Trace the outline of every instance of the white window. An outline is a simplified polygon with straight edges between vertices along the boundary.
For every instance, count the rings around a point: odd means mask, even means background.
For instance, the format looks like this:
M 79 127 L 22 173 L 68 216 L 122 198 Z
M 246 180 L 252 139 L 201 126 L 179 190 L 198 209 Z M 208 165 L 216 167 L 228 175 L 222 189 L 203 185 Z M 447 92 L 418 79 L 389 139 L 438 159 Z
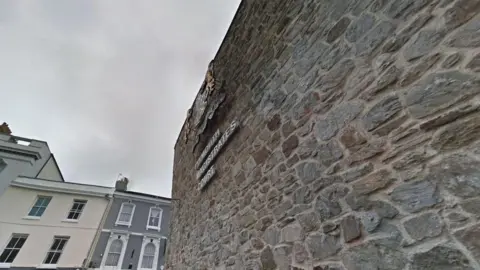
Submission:
M 147 237 L 144 237 L 143 240 L 142 244 L 142 248 L 140 256 L 140 264 L 139 262 L 140 268 L 138 268 L 142 270 L 153 269 L 157 269 L 158 258 L 159 254 L 159 247 L 160 243 L 159 239 Z
M 28 214 L 28 216 L 33 217 L 41 217 L 45 211 L 50 202 L 52 197 L 43 196 L 39 196 Z
M 120 233 L 116 233 L 112 232 L 108 241 L 102 261 L 101 269 L 107 270 L 111 270 L 118 269 L 121 267 L 125 253 L 128 240 L 128 234 Z
M 116 239 L 111 243 L 110 248 L 107 257 L 105 265 L 108 266 L 118 266 L 119 261 L 121 256 L 123 247 L 123 242 L 121 241 L 122 240 Z
M 147 230 L 150 229 L 152 229 L 160 231 L 161 226 L 161 222 L 163 210 L 160 208 L 156 207 L 152 207 L 150 208 L 149 217 L 147 223 Z
M 150 243 L 148 243 L 145 247 L 144 253 L 143 255 L 141 268 L 148 269 L 153 269 L 153 265 L 155 257 L 156 252 L 156 248 L 154 244 Z
M 12 262 L 13 262 L 23 246 L 27 239 L 28 235 L 18 234 L 13 234 L 10 239 L 0 256 L 0 267 L 9 267 Z
M 117 218 L 116 225 L 125 225 L 130 227 L 131 226 L 131 222 L 134 214 L 135 208 L 135 204 L 131 203 L 122 203 L 122 205 L 119 214 Z
M 61 236 L 55 236 L 52 244 L 50 248 L 44 261 L 44 266 L 53 267 L 57 264 L 64 249 L 69 239 L 69 237 Z
M 87 202 L 86 200 L 79 200 L 75 199 L 73 203 L 72 207 L 69 212 L 67 216 L 67 219 L 70 220 L 78 220 Z

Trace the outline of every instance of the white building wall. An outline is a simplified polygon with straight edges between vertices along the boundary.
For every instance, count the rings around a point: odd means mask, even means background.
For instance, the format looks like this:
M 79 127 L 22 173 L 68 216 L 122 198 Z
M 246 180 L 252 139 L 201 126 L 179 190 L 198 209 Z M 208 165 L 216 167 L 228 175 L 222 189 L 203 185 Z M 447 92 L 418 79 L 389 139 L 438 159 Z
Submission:
M 70 238 L 56 267 L 80 267 L 83 261 L 86 257 L 101 221 L 102 216 L 107 206 L 108 202 L 107 198 L 89 196 L 66 194 L 44 191 L 38 191 L 30 189 L 18 187 L 9 187 L 0 198 L 0 241 L 0 246 L 2 250 L 13 233 L 24 233 L 29 234 L 28 238 L 21 251 L 12 264 L 12 267 L 37 267 L 41 265 L 52 242 L 54 236 L 69 236 Z M 53 197 L 41 218 L 36 220 L 27 217 L 29 211 L 36 199 L 40 195 Z M 88 201 L 77 223 L 65 222 L 66 217 L 73 203 L 73 199 L 81 199 Z

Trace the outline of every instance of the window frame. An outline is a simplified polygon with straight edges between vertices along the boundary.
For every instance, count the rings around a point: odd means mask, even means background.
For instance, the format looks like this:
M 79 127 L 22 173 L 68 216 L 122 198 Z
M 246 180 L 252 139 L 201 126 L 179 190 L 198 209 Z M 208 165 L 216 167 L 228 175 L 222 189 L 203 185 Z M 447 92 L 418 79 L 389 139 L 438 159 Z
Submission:
M 140 257 L 138 262 L 137 269 L 142 270 L 155 270 L 157 269 L 159 256 L 160 250 L 160 240 L 156 238 L 144 236 L 142 242 L 142 247 Z M 149 243 L 152 243 L 155 247 L 155 251 L 153 263 L 152 268 L 142 268 L 142 267 L 144 256 L 145 249 Z
M 79 221 L 88 202 L 88 200 L 82 199 L 73 199 L 73 202 L 67 213 L 67 217 L 66 215 L 65 221 L 72 222 L 77 222 Z M 77 219 L 69 218 L 70 213 L 71 213 L 74 211 L 73 208 L 76 202 L 77 203 L 81 203 L 79 202 L 83 202 L 83 207 L 80 212 L 77 211 L 74 213 L 78 213 L 78 215 Z
M 29 209 L 29 210 L 26 217 L 28 219 L 40 219 L 45 213 L 47 209 L 53 198 L 52 196 L 44 195 L 37 195 L 35 200 L 34 202 Z M 46 199 L 50 199 L 49 200 L 46 206 L 44 206 L 44 209 L 45 208 L 41 215 L 40 216 L 34 215 L 30 215 L 34 207 L 39 207 L 39 206 L 35 206 L 40 199 L 42 199 L 42 198 Z M 43 206 L 41 206 L 42 208 Z M 37 211 L 38 213 L 38 210 Z
M 123 202 L 118 213 L 117 218 L 115 224 L 117 226 L 119 225 L 131 227 L 132 222 L 134 215 L 136 206 L 134 203 L 130 202 Z M 120 221 L 120 218 L 125 205 L 132 205 L 132 211 L 129 222 Z
M 103 253 L 100 269 L 114 269 L 121 268 L 124 258 L 128 242 L 129 236 L 129 234 L 127 233 L 111 232 L 107 244 Z M 106 262 L 111 245 L 113 241 L 117 240 L 118 238 L 123 243 L 121 252 L 117 266 L 105 266 Z
M 157 206 L 151 206 L 149 212 L 147 220 L 146 229 L 147 230 L 155 230 L 159 232 L 160 232 L 161 228 L 162 219 L 163 215 L 163 209 Z M 160 210 L 160 213 L 159 218 L 158 227 L 154 226 L 151 226 L 149 223 L 151 217 L 152 211 L 152 209 L 156 209 Z
M 55 235 L 51 244 L 40 267 L 41 268 L 56 268 L 58 263 L 60 260 L 65 250 L 69 240 L 70 240 L 70 236 L 65 236 Z M 57 261 L 54 264 L 50 263 L 46 263 L 50 252 L 55 253 L 56 253 L 60 252 L 60 256 L 59 254 Z M 53 249 L 55 242 L 56 239 L 66 240 L 61 250 L 58 250 L 58 246 L 55 250 Z
M 10 248 L 10 253 L 7 257 L 7 258 L 11 255 L 11 251 L 15 249 L 16 250 L 18 250 L 18 252 L 14 257 L 12 261 L 13 262 L 0 262 L 0 268 L 9 268 L 11 265 L 13 263 L 28 239 L 29 234 L 19 233 L 12 233 L 12 234 L 5 245 L 4 246 L 1 253 L 0 252 L 0 257 L 7 249 L 9 244 L 12 240 L 12 239 L 16 237 L 20 237 L 25 238 L 25 240 L 22 245 L 18 248 L 15 247 L 18 241 L 18 239 L 14 246 L 14 247 Z

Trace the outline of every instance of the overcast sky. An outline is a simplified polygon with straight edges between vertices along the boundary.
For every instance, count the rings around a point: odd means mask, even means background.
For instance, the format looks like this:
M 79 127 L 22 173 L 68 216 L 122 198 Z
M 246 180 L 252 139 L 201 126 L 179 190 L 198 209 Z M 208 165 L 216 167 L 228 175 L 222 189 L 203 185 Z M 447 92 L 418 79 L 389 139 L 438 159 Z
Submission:
M 119 173 L 130 177 L 132 190 L 170 197 L 173 154 L 173 146 L 196 93 L 201 85 L 209 62 L 217 51 L 239 4 L 240 0 L 87 0 L 48 0 L 36 1 L 0 0 L 0 122 L 7 121 L 15 135 L 47 141 L 58 162 L 66 181 L 106 185 L 113 185 Z

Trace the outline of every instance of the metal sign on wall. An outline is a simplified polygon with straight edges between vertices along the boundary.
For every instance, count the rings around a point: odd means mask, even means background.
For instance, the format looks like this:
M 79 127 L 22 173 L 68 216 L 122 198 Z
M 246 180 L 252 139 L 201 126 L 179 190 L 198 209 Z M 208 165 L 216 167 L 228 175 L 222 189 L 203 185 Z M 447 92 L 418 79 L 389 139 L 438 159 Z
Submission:
M 212 164 L 215 159 L 219 154 L 222 149 L 226 144 L 238 128 L 240 124 L 237 120 L 234 120 L 226 130 L 223 135 L 218 129 L 211 138 L 199 157 L 195 165 L 196 173 L 196 179 L 200 181 L 198 185 L 198 190 L 202 190 L 211 180 L 216 173 L 216 169 Z

